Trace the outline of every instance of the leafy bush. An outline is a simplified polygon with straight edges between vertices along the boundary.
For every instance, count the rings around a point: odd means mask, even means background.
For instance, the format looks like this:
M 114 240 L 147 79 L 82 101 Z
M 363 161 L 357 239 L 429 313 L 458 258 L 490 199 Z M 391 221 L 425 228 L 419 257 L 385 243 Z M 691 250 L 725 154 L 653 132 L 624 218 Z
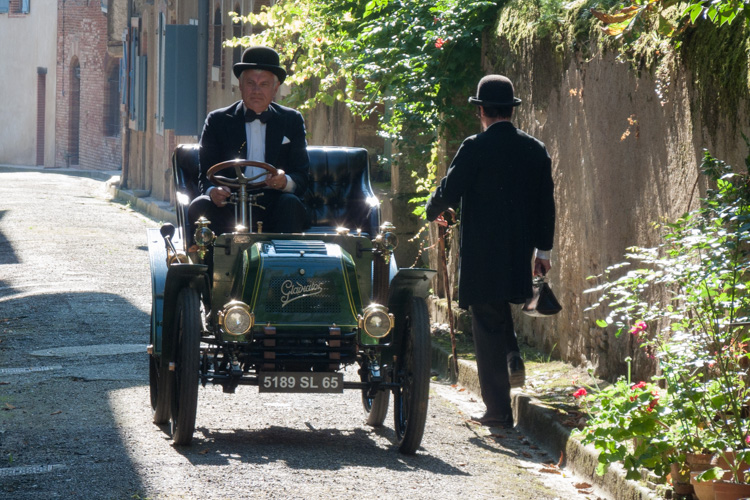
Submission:
M 603 453 L 600 459 L 604 465 L 625 459 L 630 476 L 634 470 L 627 461 L 634 455 L 640 465 L 662 472 L 664 467 L 649 462 L 650 455 L 622 451 L 620 443 L 608 443 L 596 435 L 608 436 L 613 439 L 641 436 L 661 453 L 666 451 L 664 438 L 669 438 L 673 455 L 683 452 L 742 450 L 749 446 L 750 391 L 748 387 L 750 303 L 747 285 L 750 260 L 750 155 L 746 160 L 746 172 L 736 174 L 730 166 L 705 152 L 701 169 L 715 187 L 708 190 L 700 207 L 672 223 L 664 224 L 663 243 L 656 248 L 630 248 L 626 261 L 606 269 L 600 285 L 588 291 L 602 294 L 601 301 L 592 307 L 606 305 L 611 309 L 606 319 L 597 321 L 600 326 L 615 325 L 618 336 L 627 331 L 637 336 L 640 346 L 658 361 L 659 371 L 652 381 L 663 386 L 663 402 L 671 409 L 659 415 L 659 422 L 669 427 L 666 433 L 654 425 L 650 417 L 642 421 L 619 419 L 621 436 L 609 429 L 614 421 L 594 415 L 585 434 Z M 603 410 L 641 416 L 623 400 L 614 400 L 611 393 L 603 391 L 590 397 L 590 404 Z M 640 432 L 640 425 L 651 425 L 655 432 L 652 436 Z M 621 383 L 610 390 L 622 395 L 627 392 Z M 660 327 L 647 328 L 646 324 Z

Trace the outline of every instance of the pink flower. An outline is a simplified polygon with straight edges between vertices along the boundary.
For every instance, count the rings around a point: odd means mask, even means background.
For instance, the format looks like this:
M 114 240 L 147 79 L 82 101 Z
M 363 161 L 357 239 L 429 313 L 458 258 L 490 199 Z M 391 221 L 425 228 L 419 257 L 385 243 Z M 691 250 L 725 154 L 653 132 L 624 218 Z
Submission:
M 642 381 L 637 384 L 633 385 L 631 388 L 631 390 L 642 389 L 646 386 L 646 382 L 644 381 Z
M 435 43 L 435 47 L 439 49 L 441 49 L 444 44 L 445 44 L 445 40 L 442 38 L 438 38 Z
M 580 388 L 572 395 L 576 398 L 577 398 L 588 395 L 587 394 L 587 392 L 585 388 Z
M 750 435 L 746 435 L 745 438 L 745 440 L 746 444 L 750 444 Z
M 638 335 L 646 331 L 647 329 L 647 324 L 643 321 L 639 321 L 630 329 L 630 333 L 634 335 Z

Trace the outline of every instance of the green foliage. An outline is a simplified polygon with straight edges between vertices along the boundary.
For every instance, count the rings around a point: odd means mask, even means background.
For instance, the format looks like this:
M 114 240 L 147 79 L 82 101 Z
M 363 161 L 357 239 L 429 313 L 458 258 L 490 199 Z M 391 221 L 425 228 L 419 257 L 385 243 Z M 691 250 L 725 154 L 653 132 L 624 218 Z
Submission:
M 660 420 L 669 426 L 668 438 L 677 451 L 690 452 L 741 450 L 750 445 L 750 391 L 747 384 L 750 379 L 750 332 L 750 294 L 746 291 L 750 264 L 750 155 L 746 160 L 746 172 L 737 173 L 728 165 L 705 152 L 701 168 L 714 187 L 708 190 L 700 208 L 663 227 L 663 243 L 656 248 L 630 248 L 626 261 L 606 269 L 602 284 L 586 292 L 602 294 L 600 302 L 591 307 L 607 306 L 611 309 L 606 319 L 596 323 L 600 326 L 615 326 L 619 336 L 628 329 L 648 355 L 658 358 L 661 374 L 653 379 L 665 386 L 664 402 L 672 409 L 669 419 Z M 663 445 L 662 434 L 656 434 L 656 446 Z M 621 459 L 612 452 L 604 458 Z M 599 425 L 594 419 L 594 430 Z
M 366 117 L 374 113 L 379 116 L 381 134 L 386 138 L 404 142 L 421 143 L 428 152 L 440 126 L 452 127 L 458 122 L 469 119 L 473 110 L 465 103 L 481 75 L 480 52 L 482 31 L 493 22 L 497 6 L 495 2 L 482 0 L 440 0 L 434 3 L 415 0 L 371 0 L 367 2 L 348 0 L 288 0 L 277 3 L 260 14 L 243 17 L 243 21 L 263 25 L 266 29 L 259 34 L 231 41 L 244 45 L 263 44 L 275 47 L 291 72 L 292 94 L 286 101 L 302 109 L 309 109 L 320 103 L 330 105 L 337 101 L 345 102 L 356 115 Z
M 613 384 L 597 392 L 584 396 L 590 418 L 584 431 L 582 442 L 586 444 L 592 443 L 600 453 L 598 459 L 597 473 L 603 475 L 610 463 L 619 462 L 625 466 L 627 479 L 641 479 L 641 467 L 648 468 L 661 477 L 665 477 L 669 469 L 669 462 L 667 458 L 673 448 L 668 438 L 669 424 L 672 412 L 669 406 L 660 401 L 658 387 L 651 383 L 641 382 L 633 384 L 630 379 L 621 378 Z
M 618 6 L 612 14 L 592 8 L 592 12 L 603 24 L 602 30 L 605 34 L 623 39 L 627 43 L 631 43 L 636 39 L 648 32 L 656 32 L 659 36 L 671 37 L 680 33 L 689 25 L 694 25 L 700 17 L 720 26 L 729 25 L 737 18 L 743 18 L 750 22 L 750 3 L 742 0 L 690 0 L 685 8 L 681 10 L 677 21 L 672 20 L 669 15 L 665 15 L 669 9 L 677 5 L 676 0 L 633 0 L 628 4 Z

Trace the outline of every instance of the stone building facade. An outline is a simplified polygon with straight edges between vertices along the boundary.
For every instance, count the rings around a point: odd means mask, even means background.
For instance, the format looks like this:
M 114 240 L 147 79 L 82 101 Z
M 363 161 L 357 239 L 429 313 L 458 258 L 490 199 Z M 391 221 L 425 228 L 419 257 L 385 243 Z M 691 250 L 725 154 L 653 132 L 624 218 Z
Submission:
M 121 166 L 120 59 L 108 53 L 107 22 L 107 10 L 101 3 L 82 0 L 57 0 L 57 59 L 55 85 L 55 166 L 74 167 L 96 170 L 119 170 Z
M 56 0 L 17 1 L 0 0 L 0 86 L 3 90 L 0 108 L 0 164 L 54 166 L 55 146 L 55 127 L 56 31 L 57 15 Z

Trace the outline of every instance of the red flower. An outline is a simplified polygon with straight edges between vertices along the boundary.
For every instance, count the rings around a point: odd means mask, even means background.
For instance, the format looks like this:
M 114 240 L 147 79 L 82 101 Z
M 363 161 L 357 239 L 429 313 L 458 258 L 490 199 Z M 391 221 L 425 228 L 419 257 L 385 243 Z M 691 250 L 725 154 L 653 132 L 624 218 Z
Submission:
M 642 381 L 637 384 L 633 385 L 631 388 L 631 390 L 642 389 L 646 386 L 646 382 L 644 381 Z
M 659 400 L 660 399 L 656 398 L 652 400 L 649 405 L 649 409 L 653 409 L 656 405 L 657 406 Z
M 643 321 L 639 321 L 630 329 L 630 333 L 634 335 L 638 335 L 646 331 L 647 329 L 647 324 Z
M 580 388 L 572 395 L 576 398 L 577 398 L 588 395 L 587 394 L 587 392 L 585 388 Z
M 435 47 L 439 49 L 441 49 L 444 44 L 445 44 L 445 40 L 441 38 L 438 38 L 435 43 Z

